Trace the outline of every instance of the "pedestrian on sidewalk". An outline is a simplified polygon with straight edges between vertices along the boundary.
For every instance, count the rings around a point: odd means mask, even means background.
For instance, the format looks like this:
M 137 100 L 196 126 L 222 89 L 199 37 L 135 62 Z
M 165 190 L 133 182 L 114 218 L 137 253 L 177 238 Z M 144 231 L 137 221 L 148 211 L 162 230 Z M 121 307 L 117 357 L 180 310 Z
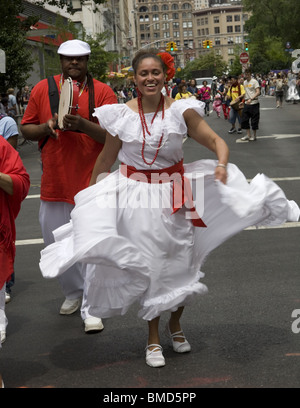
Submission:
M 260 94 L 260 86 L 257 80 L 253 78 L 250 69 L 245 69 L 245 79 L 244 83 L 245 95 L 245 102 L 242 114 L 241 127 L 247 131 L 247 135 L 238 140 L 242 142 L 256 141 L 256 133 L 259 127 L 260 111 L 260 106 L 258 98 Z M 252 127 L 252 135 L 251 133 L 251 129 Z
M 238 76 L 231 76 L 231 84 L 229 88 L 227 93 L 227 97 L 230 101 L 230 110 L 229 121 L 231 124 L 231 129 L 227 133 L 231 134 L 238 132 L 238 133 L 242 133 L 241 124 L 241 115 L 242 111 L 241 106 L 245 93 L 244 86 L 239 83 Z M 239 126 L 237 131 L 236 128 L 236 121 L 238 121 Z

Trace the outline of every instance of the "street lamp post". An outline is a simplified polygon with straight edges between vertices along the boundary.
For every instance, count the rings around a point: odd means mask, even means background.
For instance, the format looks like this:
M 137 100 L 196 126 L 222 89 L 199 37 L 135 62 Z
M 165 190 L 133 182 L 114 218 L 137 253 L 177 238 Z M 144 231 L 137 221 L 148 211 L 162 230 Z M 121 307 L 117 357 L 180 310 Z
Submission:
M 152 23 L 146 26 L 148 28 L 162 21 L 165 22 L 169 22 L 174 20 L 172 19 L 168 19 L 164 20 L 159 20 Z M 151 45 L 157 43 L 159 43 L 163 40 L 157 40 L 152 42 L 151 42 L 141 47 L 141 49 L 145 48 Z M 151 34 L 150 36 L 150 41 L 151 39 Z M 170 38 L 169 36 L 168 38 Z

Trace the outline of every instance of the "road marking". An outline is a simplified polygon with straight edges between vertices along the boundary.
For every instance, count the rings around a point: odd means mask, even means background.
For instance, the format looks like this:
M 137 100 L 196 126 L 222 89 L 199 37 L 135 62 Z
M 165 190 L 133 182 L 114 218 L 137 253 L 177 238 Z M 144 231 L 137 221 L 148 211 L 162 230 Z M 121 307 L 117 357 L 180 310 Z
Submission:
M 261 226 L 257 227 L 255 226 L 248 227 L 244 230 L 249 230 L 266 229 L 276 229 L 291 228 L 295 228 L 300 227 L 300 222 L 288 222 L 283 224 L 275 226 Z
M 245 231 L 250 230 L 272 229 L 294 228 L 300 227 L 300 222 L 290 222 L 275 226 L 262 226 L 256 227 L 254 226 L 248 227 L 244 229 Z M 17 240 L 15 243 L 16 246 L 29 245 L 44 244 L 44 240 L 42 238 L 39 238 L 35 239 Z
M 286 353 L 285 356 L 300 356 L 300 353 Z
M 16 246 L 25 245 L 31 245 L 40 244 L 44 244 L 44 240 L 41 238 L 37 238 L 39 239 L 33 239 L 21 240 L 17 240 L 15 243 Z
M 300 176 L 298 177 L 288 177 L 274 178 L 270 178 L 271 180 L 276 181 L 298 181 L 300 180 Z M 25 198 L 27 199 L 31 199 L 40 198 L 40 195 L 38 194 L 34 194 L 36 195 L 29 195 Z M 248 183 L 249 182 L 253 179 L 247 179 Z
M 300 135 L 298 134 L 272 134 L 274 135 L 264 136 L 257 136 L 257 139 L 261 139 L 272 138 L 278 140 L 276 139 L 280 139 L 295 138 L 300 137 Z
M 37 195 L 28 195 L 27 194 L 26 199 L 29 199 L 40 198 L 40 194 L 35 194 Z

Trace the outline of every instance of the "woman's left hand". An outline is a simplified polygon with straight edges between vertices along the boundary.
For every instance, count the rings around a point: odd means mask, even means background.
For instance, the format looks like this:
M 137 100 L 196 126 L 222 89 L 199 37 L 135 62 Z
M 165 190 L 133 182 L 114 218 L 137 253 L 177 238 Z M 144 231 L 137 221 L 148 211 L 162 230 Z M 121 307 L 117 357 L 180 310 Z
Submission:
M 226 184 L 227 180 L 227 170 L 226 168 L 217 166 L 215 169 L 215 180 L 219 180 L 223 183 Z

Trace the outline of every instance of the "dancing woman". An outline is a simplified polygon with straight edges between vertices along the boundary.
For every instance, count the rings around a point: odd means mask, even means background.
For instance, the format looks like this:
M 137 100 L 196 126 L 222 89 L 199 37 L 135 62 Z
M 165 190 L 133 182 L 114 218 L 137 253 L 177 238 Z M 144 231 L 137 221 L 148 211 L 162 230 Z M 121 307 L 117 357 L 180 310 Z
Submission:
M 138 97 L 123 104 L 118 104 L 96 108 L 94 114 L 98 119 L 101 127 L 107 130 L 105 145 L 96 162 L 89 187 L 77 194 L 71 222 L 53 232 L 56 242 L 42 251 L 40 267 L 45 278 L 52 278 L 63 273 L 75 261 L 87 263 L 87 299 L 83 299 L 90 307 L 90 314 L 104 318 L 125 314 L 133 303 L 139 304 L 138 316 L 148 322 L 149 333 L 146 348 L 146 363 L 152 367 L 161 367 L 165 365 L 159 330 L 159 320 L 163 312 L 172 312 L 164 332 L 170 337 L 173 350 L 180 353 L 190 352 L 191 347 L 183 332 L 180 322 L 183 309 L 196 295 L 207 293 L 207 287 L 199 280 L 204 276 L 200 269 L 208 254 L 227 239 L 250 225 L 283 223 L 288 219 L 294 220 L 299 218 L 299 208 L 295 203 L 287 200 L 280 188 L 265 176 L 260 175 L 250 184 L 236 166 L 228 163 L 229 150 L 226 144 L 204 121 L 204 103 L 191 98 L 175 101 L 161 92 L 165 84 L 175 73 L 173 58 L 168 54 L 149 50 L 138 52 L 133 61 L 134 76 L 138 91 Z M 216 154 L 216 160 L 201 160 L 188 164 L 183 164 L 182 140 L 188 134 L 197 142 Z M 118 157 L 122 164 L 118 170 L 108 173 Z

